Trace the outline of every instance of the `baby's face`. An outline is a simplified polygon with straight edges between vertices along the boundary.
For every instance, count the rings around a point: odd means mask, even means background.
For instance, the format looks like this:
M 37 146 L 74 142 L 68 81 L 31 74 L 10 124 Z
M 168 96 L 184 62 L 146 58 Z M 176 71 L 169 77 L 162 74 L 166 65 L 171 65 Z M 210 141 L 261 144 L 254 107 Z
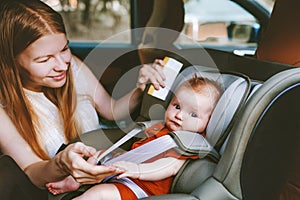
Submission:
M 175 94 L 168 107 L 165 114 L 165 123 L 168 128 L 172 131 L 183 130 L 201 133 L 205 130 L 212 112 L 213 108 L 213 104 L 208 96 L 201 94 L 197 93 L 190 88 L 185 87 L 181 87 Z

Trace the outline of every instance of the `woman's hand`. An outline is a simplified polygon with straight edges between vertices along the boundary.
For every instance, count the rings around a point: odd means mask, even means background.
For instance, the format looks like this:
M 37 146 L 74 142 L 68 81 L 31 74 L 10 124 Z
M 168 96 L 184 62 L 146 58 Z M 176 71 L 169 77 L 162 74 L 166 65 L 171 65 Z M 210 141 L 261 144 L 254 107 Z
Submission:
M 165 87 L 165 83 L 164 82 L 166 78 L 162 71 L 162 66 L 165 64 L 163 60 L 159 59 L 157 59 L 151 64 L 144 64 L 142 68 L 140 69 L 138 78 L 137 83 L 137 88 L 142 89 L 140 90 L 144 91 L 147 83 L 150 82 L 151 82 L 156 90 L 158 90 L 160 86 L 163 87 Z
M 69 174 L 73 176 L 76 181 L 81 184 L 93 184 L 98 183 L 108 176 L 118 173 L 116 168 L 112 166 L 106 167 L 108 166 L 100 166 L 95 164 L 91 162 L 96 152 L 96 150 L 92 147 L 87 146 L 80 142 L 76 142 L 78 143 L 71 144 L 64 150 L 58 154 L 58 166 L 63 170 Z M 89 162 L 88 162 L 82 157 L 89 157 Z

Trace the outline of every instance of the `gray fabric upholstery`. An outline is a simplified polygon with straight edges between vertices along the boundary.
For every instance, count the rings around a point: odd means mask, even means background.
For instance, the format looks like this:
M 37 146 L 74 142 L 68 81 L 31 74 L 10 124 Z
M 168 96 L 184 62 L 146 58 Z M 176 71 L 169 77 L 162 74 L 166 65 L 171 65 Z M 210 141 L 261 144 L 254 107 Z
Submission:
M 241 169 L 245 151 L 250 137 L 256 133 L 258 122 L 265 111 L 276 98 L 278 94 L 286 92 L 286 89 L 300 82 L 300 68 L 295 68 L 278 73 L 266 81 L 251 97 L 246 104 L 237 122 L 232 129 L 230 137 L 226 148 L 219 162 L 213 175 L 219 182 L 223 184 L 225 188 L 237 198 L 242 200 L 242 193 L 240 179 Z M 289 119 L 281 119 L 285 121 Z M 285 127 L 284 123 L 281 125 Z
M 184 193 L 188 194 L 195 190 L 202 183 L 213 174 L 214 171 L 217 164 L 218 163 L 214 162 L 209 158 L 203 158 L 194 161 L 190 161 L 186 162 L 184 167 L 180 170 L 178 174 L 175 178 L 171 189 L 171 193 Z

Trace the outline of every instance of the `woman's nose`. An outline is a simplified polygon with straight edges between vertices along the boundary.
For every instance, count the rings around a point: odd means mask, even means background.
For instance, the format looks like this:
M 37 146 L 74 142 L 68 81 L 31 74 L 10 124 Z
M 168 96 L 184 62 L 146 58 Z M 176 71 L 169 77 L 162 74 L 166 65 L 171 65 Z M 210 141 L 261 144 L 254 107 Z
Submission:
M 68 65 L 65 61 L 62 56 L 56 56 L 55 59 L 55 68 L 53 68 L 57 71 L 67 70 L 68 69 Z

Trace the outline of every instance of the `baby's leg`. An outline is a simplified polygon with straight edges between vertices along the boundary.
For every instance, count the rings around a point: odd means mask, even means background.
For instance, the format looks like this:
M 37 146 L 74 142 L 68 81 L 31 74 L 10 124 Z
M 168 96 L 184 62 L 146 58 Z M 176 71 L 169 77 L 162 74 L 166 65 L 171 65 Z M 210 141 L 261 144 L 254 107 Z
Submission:
M 75 198 L 72 200 L 85 200 L 89 199 L 98 200 L 105 200 L 109 199 L 114 200 L 121 200 L 121 197 L 119 192 L 116 186 L 112 184 L 101 183 L 103 184 L 99 184 L 92 187 L 82 194 L 82 195 Z
M 80 185 L 79 183 L 75 181 L 75 179 L 71 176 L 69 176 L 67 177 L 61 181 L 55 182 L 51 182 L 46 184 L 47 189 L 53 194 L 55 195 L 60 194 L 66 192 L 74 191 L 78 189 Z

